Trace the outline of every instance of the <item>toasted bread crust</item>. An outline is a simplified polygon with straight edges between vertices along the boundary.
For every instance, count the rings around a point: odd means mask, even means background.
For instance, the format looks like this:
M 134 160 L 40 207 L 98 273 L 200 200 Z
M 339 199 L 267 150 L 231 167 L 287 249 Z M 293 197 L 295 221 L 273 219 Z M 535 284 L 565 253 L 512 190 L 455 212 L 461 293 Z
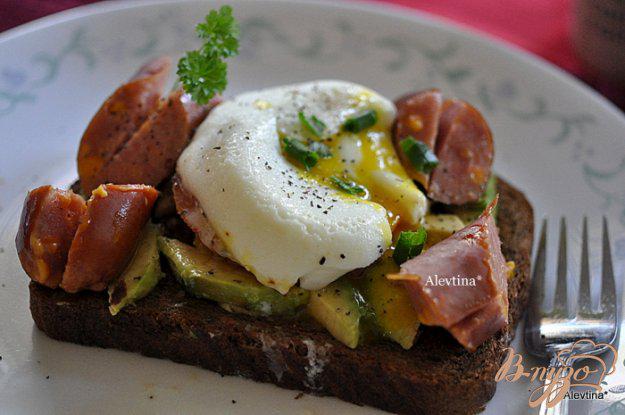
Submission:
M 494 377 L 526 304 L 529 288 L 530 257 L 533 238 L 533 217 L 532 208 L 522 193 L 500 179 L 499 229 L 505 257 L 516 262 L 515 276 L 509 283 L 510 326 L 489 339 L 474 353 L 467 352 L 444 330 L 433 327 L 424 328 L 414 347 L 408 351 L 391 342 L 368 344 L 351 350 L 336 340 L 322 328 L 311 323 L 278 321 L 228 313 L 215 304 L 188 296 L 170 275 L 162 280 L 153 292 L 134 306 L 127 307 L 115 317 L 109 314 L 106 294 L 89 292 L 71 294 L 30 282 L 30 303 L 32 316 L 37 326 L 52 338 L 81 344 L 126 350 L 206 368 L 224 375 L 237 375 L 319 395 L 332 395 L 360 405 L 369 405 L 400 414 L 470 414 L 479 412 L 495 393 Z

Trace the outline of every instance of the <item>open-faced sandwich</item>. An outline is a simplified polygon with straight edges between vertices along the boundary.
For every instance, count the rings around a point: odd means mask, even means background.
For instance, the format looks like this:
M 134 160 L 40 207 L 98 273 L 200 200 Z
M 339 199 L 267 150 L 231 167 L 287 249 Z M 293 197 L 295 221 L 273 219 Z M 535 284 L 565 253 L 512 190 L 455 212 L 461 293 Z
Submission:
M 205 47 L 187 54 L 177 66 L 181 84 L 161 98 L 172 62 L 164 56 L 146 64 L 104 102 L 85 131 L 78 152 L 79 181 L 68 191 L 47 186 L 32 190 L 26 198 L 16 243 L 21 264 L 30 278 L 30 307 L 37 326 L 51 337 L 65 341 L 127 350 L 204 367 L 226 375 L 236 375 L 405 414 L 479 412 L 495 392 L 494 377 L 526 301 L 533 226 L 532 210 L 522 193 L 493 175 L 494 140 L 484 117 L 468 102 L 444 96 L 436 89 L 406 95 L 394 102 L 361 85 L 337 80 L 322 80 L 253 91 L 222 100 L 215 96 L 225 89 L 225 58 L 237 53 L 237 27 L 228 7 L 212 12 L 197 28 Z

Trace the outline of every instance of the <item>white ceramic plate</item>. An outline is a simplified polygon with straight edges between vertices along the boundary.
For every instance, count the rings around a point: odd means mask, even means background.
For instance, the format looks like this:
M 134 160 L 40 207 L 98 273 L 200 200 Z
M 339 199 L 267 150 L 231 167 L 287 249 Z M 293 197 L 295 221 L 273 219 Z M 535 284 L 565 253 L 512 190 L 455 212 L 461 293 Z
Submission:
M 112 350 L 95 349 L 53 341 L 35 329 L 28 310 L 27 277 L 19 267 L 13 242 L 24 192 L 42 184 L 67 185 L 76 177 L 75 156 L 80 135 L 99 104 L 146 59 L 164 53 L 176 56 L 196 45 L 192 28 L 215 3 L 207 1 L 163 2 L 105 2 L 49 17 L 0 35 L 0 356 L 0 413 L 152 413 L 269 414 L 380 413 L 330 398 L 304 397 L 295 401 L 296 392 L 232 377 L 224 378 L 201 369 Z M 601 214 L 610 218 L 617 275 L 622 276 L 625 260 L 625 116 L 591 90 L 555 68 L 524 53 L 406 9 L 355 3 L 303 2 L 230 0 L 243 29 L 242 53 L 231 65 L 229 94 L 272 85 L 322 78 L 340 78 L 365 84 L 391 97 L 408 91 L 435 86 L 450 95 L 467 99 L 479 107 L 491 124 L 496 140 L 496 172 L 525 191 L 534 205 L 538 217 L 566 215 L 575 225 L 583 214 L 590 214 L 596 226 Z M 501 384 L 486 413 L 527 413 L 527 383 Z M 620 398 L 613 393 L 610 401 L 593 403 L 594 414 Z M 610 384 L 625 384 L 622 374 L 608 380 Z M 593 225 L 592 234 L 597 243 L 598 235 Z

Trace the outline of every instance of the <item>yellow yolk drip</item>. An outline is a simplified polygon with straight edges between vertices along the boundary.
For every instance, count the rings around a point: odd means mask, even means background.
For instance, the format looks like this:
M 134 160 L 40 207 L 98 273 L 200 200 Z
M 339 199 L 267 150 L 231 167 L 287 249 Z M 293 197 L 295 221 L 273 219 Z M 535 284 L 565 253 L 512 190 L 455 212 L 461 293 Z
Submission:
M 336 177 L 347 182 L 362 186 L 367 190 L 365 195 L 355 195 L 339 190 L 341 197 L 359 203 L 371 203 L 386 210 L 388 222 L 394 235 L 404 230 L 415 230 L 421 226 L 427 203 L 426 198 L 407 174 L 399 159 L 392 141 L 391 129 L 387 122 L 380 122 L 379 118 L 376 124 L 357 133 L 345 131 L 341 128 L 319 138 L 300 126 L 299 133 L 294 136 L 303 141 L 320 141 L 330 149 L 331 157 L 320 157 L 316 165 L 307 172 L 300 163 L 294 162 L 303 176 L 337 189 L 331 178 Z M 371 91 L 363 91 L 352 99 L 349 109 L 344 113 L 343 122 L 368 110 L 375 110 L 378 116 L 384 113 L 384 109 L 376 107 Z M 290 131 L 279 128 L 280 141 L 284 136 L 290 136 Z M 421 120 L 414 120 L 415 124 Z
M 345 180 L 350 180 L 366 188 L 368 193 L 365 199 L 380 204 L 387 210 L 389 222 L 393 228 L 401 222 L 401 218 L 410 216 L 401 202 L 404 195 L 400 193 L 394 194 L 385 190 L 384 183 L 375 176 L 375 172 L 388 172 L 394 174 L 399 182 L 407 187 L 414 186 L 399 161 L 392 143 L 389 132 L 378 129 L 374 127 L 356 134 L 341 132 L 323 142 L 329 147 L 333 156 L 329 158 L 322 158 L 308 174 L 319 181 L 329 184 L 329 178 L 335 176 Z M 359 150 L 354 154 L 348 156 L 344 150 L 345 140 L 349 140 L 350 146 Z M 345 194 L 347 197 L 362 198 Z
M 420 191 L 409 177 L 401 164 L 395 151 L 389 129 L 382 128 L 377 124 L 358 133 L 340 131 L 331 136 L 316 140 L 323 142 L 329 149 L 333 156 L 326 158 L 320 158 L 316 165 L 308 172 L 301 168 L 302 176 L 315 180 L 331 187 L 335 187 L 330 178 L 334 176 L 346 181 L 355 183 L 366 188 L 366 195 L 353 195 L 343 192 L 342 196 L 356 202 L 368 201 L 380 205 L 386 209 L 389 223 L 394 233 L 403 230 L 418 228 L 421 217 L 415 218 L 414 207 L 415 195 L 420 195 Z

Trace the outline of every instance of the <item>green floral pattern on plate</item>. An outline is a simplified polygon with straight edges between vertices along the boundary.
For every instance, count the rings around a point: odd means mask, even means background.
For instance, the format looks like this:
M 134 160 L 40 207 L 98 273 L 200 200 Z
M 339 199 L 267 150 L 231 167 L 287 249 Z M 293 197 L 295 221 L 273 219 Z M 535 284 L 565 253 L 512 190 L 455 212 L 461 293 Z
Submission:
M 6 86 L 0 89 L 0 117 L 7 116 L 11 113 L 21 104 L 36 101 L 38 92 L 41 88 L 54 82 L 59 74 L 61 64 L 72 56 L 77 56 L 82 59 L 87 70 L 92 70 L 96 64 L 96 58 L 85 42 L 85 28 L 80 28 L 71 35 L 64 47 L 55 53 L 45 52 L 40 52 L 32 56 L 29 62 L 29 70 L 7 67 L 3 67 L 0 72 Z

